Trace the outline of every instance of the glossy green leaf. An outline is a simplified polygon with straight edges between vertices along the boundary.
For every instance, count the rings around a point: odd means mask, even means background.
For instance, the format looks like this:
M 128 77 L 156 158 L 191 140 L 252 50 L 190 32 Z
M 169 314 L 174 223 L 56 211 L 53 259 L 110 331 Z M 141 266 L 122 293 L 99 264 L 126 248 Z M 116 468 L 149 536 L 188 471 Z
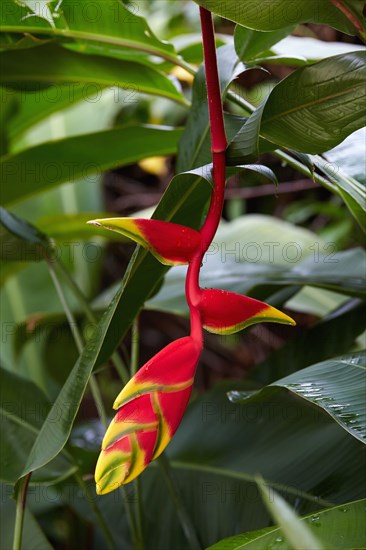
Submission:
M 0 393 L 1 397 L 0 402 L 2 443 L 1 448 L 2 456 L 0 474 L 0 480 L 11 483 L 15 482 L 21 473 L 35 440 L 50 409 L 50 405 L 44 395 L 33 382 L 27 380 L 0 367 Z M 70 475 L 73 471 L 65 460 L 58 457 L 57 460 L 35 475 L 32 481 L 52 483 L 63 477 Z
M 299 517 L 291 507 L 279 494 L 274 491 L 269 492 L 268 487 L 266 487 L 262 480 L 258 478 L 259 489 L 264 502 L 272 517 L 280 527 L 285 536 L 285 538 L 293 550 L 302 550 L 306 548 L 313 550 L 325 550 L 324 546 L 312 529 L 308 526 L 306 522 L 301 522 Z
M 351 299 L 338 307 L 310 328 L 304 328 L 282 347 L 274 352 L 264 361 L 259 364 L 252 376 L 260 382 L 266 383 L 288 375 L 321 360 L 326 360 L 337 355 L 347 353 L 354 348 L 356 339 L 363 333 L 365 325 L 364 312 L 365 304 L 361 300 Z
M 294 30 L 293 26 L 282 28 L 276 31 L 268 32 L 255 31 L 255 30 L 237 25 L 235 31 L 234 37 L 235 49 L 238 56 L 242 61 L 248 61 L 260 56 L 258 55 L 265 52 L 272 46 L 290 34 Z M 288 49 L 286 53 L 287 55 L 289 53 Z
M 350 53 L 356 51 L 363 51 L 365 46 L 343 42 L 331 42 L 305 36 L 288 36 L 272 46 L 271 50 L 274 54 L 282 56 L 288 55 L 291 51 L 291 55 L 292 55 L 305 57 L 307 61 L 312 63 L 323 59 L 332 56 Z
M 39 245 L 43 247 L 48 247 L 50 243 L 48 237 L 40 231 L 33 225 L 24 220 L 16 216 L 9 211 L 2 207 L 0 207 L 0 224 L 17 237 L 25 241 L 30 243 Z
M 0 206 L 0 259 L 13 262 L 29 262 L 40 261 L 49 257 L 52 250 L 52 243 L 45 234 L 38 230 L 35 226 L 16 216 L 4 208 Z
M 5 204 L 56 186 L 62 183 L 82 178 L 94 180 L 102 171 L 134 163 L 147 156 L 162 155 L 169 155 L 176 151 L 178 140 L 181 134 L 181 130 L 155 126 L 128 126 L 95 133 L 72 137 L 55 142 L 51 141 L 2 158 L 0 162 L 0 170 L 4 183 L 2 193 L 2 199 Z
M 308 67 L 300 68 L 278 84 L 272 91 L 269 96 L 264 109 L 261 124 L 261 131 L 268 139 L 286 147 L 291 147 L 306 153 L 319 153 L 331 148 L 338 144 L 350 134 L 355 131 L 366 123 L 366 115 L 364 90 L 366 83 L 366 51 L 357 51 L 325 59 Z
M 85 87 L 86 94 L 90 93 L 88 86 L 93 88 L 96 97 L 105 86 L 118 86 L 131 92 L 131 98 L 135 98 L 138 93 L 147 93 L 165 97 L 186 105 L 186 101 L 175 85 L 166 75 L 151 67 L 141 65 L 132 61 L 111 59 L 93 55 L 84 55 L 69 51 L 55 44 L 48 44 L 25 50 L 16 50 L 4 51 L 0 53 L 0 60 L 2 68 L 0 83 L 4 86 L 16 89 L 39 90 L 52 84 L 64 85 L 66 82 L 71 88 L 75 83 L 78 88 L 82 83 Z
M 363 529 L 366 500 L 364 499 L 343 504 L 305 516 L 300 521 L 306 525 L 327 545 L 326 548 L 337 550 L 341 550 L 345 548 L 362 548 L 366 544 L 364 528 Z M 279 550 L 291 550 L 296 547 L 292 546 L 284 539 L 282 530 L 275 527 L 271 527 L 255 532 L 250 532 L 225 539 L 211 546 L 208 550 L 266 550 L 275 546 Z M 298 541 L 301 543 L 300 532 Z M 308 545 L 307 548 L 314 548 Z
M 312 156 L 311 159 L 315 166 L 326 175 L 335 187 L 335 191 L 344 201 L 350 211 L 365 233 L 366 231 L 366 187 L 354 178 L 344 173 L 337 165 L 327 161 L 319 156 Z
M 350 434 L 366 444 L 366 411 L 364 405 L 364 389 L 366 382 L 366 356 L 365 351 L 361 351 L 331 359 L 306 368 L 277 381 L 264 388 L 250 399 L 254 400 L 269 397 L 282 388 L 297 395 L 297 396 L 310 402 L 314 405 L 323 409 Z M 236 392 L 230 396 L 236 402 L 248 399 L 247 394 L 241 396 L 240 392 Z
M 338 173 L 338 169 L 347 176 L 353 178 L 366 186 L 365 157 L 364 145 L 366 140 L 366 129 L 362 128 L 349 136 L 339 145 L 324 154 L 325 159 L 332 164 L 328 167 L 333 173 L 333 180 L 335 184 L 334 172 Z
M 365 101 L 364 103 L 366 52 L 355 52 L 332 57 L 309 66 L 298 69 L 274 87 L 268 97 L 247 121 L 229 146 L 227 156 L 230 163 L 245 161 L 258 151 L 259 134 L 277 144 L 306 153 L 321 153 L 336 146 L 350 134 L 363 126 L 366 120 Z
M 324 0 L 320 2 L 317 0 L 299 0 L 295 3 L 291 0 L 272 0 L 270 6 L 261 0 L 253 0 L 249 5 L 239 4 L 234 0 L 228 0 L 224 3 L 219 0 L 195 0 L 201 5 L 209 10 L 246 27 L 262 31 L 270 31 L 279 29 L 300 23 L 305 23 L 309 22 L 326 24 L 344 32 L 351 34 L 356 34 L 356 30 L 354 26 L 333 4 L 330 0 Z
M 174 49 L 171 45 L 156 38 L 143 18 L 138 16 L 139 7 L 133 4 L 129 10 L 120 0 L 95 0 L 92 5 L 86 0 L 81 0 L 76 4 L 71 0 L 63 0 L 57 11 L 53 5 L 52 17 L 53 25 L 44 19 L 30 16 L 31 10 L 20 4 L 9 0 L 5 9 L 1 10 L 1 27 L 3 32 L 12 33 L 29 33 L 41 36 L 48 35 L 66 41 L 68 45 L 84 51 L 90 51 L 97 54 L 129 59 L 134 58 L 144 63 L 147 63 L 147 54 L 159 56 L 169 60 L 176 60 Z
M 95 88 L 88 90 L 86 84 L 78 84 L 69 85 L 53 85 L 52 87 L 34 92 L 17 91 L 3 87 L 0 88 L 0 97 L 2 109 L 12 101 L 15 106 L 15 112 L 13 117 L 8 121 L 9 133 L 11 138 L 17 137 L 33 125 L 55 112 L 65 109 L 79 100 L 84 99 L 95 99 Z

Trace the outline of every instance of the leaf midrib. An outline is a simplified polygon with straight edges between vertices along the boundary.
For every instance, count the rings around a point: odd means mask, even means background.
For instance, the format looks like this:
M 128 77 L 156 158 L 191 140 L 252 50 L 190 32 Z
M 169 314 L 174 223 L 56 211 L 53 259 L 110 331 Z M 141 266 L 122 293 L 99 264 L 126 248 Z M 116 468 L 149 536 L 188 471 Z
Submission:
M 4 408 L 0 407 L 1 414 L 5 417 L 12 421 L 16 424 L 24 428 L 28 431 L 33 433 L 37 435 L 39 433 L 39 429 L 22 419 L 14 415 Z
M 358 88 L 364 88 L 364 83 L 360 83 L 343 91 L 323 97 L 319 99 L 308 102 L 301 105 L 298 105 L 286 111 L 283 111 L 268 118 L 263 117 L 262 121 L 263 125 L 265 125 L 279 118 L 282 118 L 287 116 L 293 112 L 304 110 L 315 105 L 319 105 L 329 100 L 346 95 Z
M 107 44 L 111 44 L 115 46 L 130 48 L 160 57 L 175 64 L 181 64 L 178 56 L 169 53 L 156 47 L 144 45 L 140 42 L 129 40 L 125 40 L 115 37 L 98 34 L 88 33 L 81 31 L 59 29 L 32 27 L 17 25 L 12 26 L 4 25 L 1 32 L 20 33 L 28 33 L 52 35 L 77 39 L 84 39 L 93 42 L 98 42 Z

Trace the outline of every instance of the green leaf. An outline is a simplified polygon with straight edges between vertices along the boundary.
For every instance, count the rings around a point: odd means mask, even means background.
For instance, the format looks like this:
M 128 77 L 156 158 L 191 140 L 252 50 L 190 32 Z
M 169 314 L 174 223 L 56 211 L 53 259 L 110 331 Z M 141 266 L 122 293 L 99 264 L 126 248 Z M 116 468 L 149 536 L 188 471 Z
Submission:
M 2 226 L 12 233 L 17 237 L 25 241 L 33 244 L 37 244 L 43 247 L 48 247 L 50 243 L 48 237 L 36 228 L 36 227 L 25 220 L 21 219 L 10 212 L 4 208 L 0 206 L 0 222 Z
M 147 156 L 174 154 L 176 150 L 178 140 L 181 134 L 181 130 L 155 126 L 128 126 L 69 138 L 45 143 L 2 158 L 0 162 L 0 171 L 4 184 L 2 195 L 3 203 L 11 202 L 64 183 L 84 177 L 93 179 L 102 171 L 134 163 Z
M 24 90 L 39 90 L 52 84 L 68 84 L 70 90 L 74 83 L 77 87 L 83 84 L 88 93 L 88 86 L 92 86 L 95 94 L 99 94 L 105 86 L 118 86 L 131 92 L 131 97 L 135 97 L 139 93 L 145 93 L 157 95 L 171 99 L 187 106 L 185 98 L 170 79 L 166 75 L 154 68 L 129 61 L 104 58 L 100 56 L 79 54 L 65 49 L 55 44 L 48 44 L 25 50 L 14 50 L 0 52 L 0 60 L 2 68 L 0 83 L 7 87 Z
M 366 543 L 363 525 L 366 500 L 361 500 L 350 502 L 306 516 L 300 520 L 300 523 L 308 526 L 329 548 L 341 550 L 345 548 L 360 548 L 364 547 Z M 283 531 L 275 527 L 270 527 L 260 531 L 252 532 L 234 536 L 216 543 L 207 550 L 266 550 L 273 547 L 279 550 L 291 550 L 296 547 L 291 545 L 283 539 Z M 303 542 L 298 532 L 299 542 Z M 307 545 L 309 549 L 314 547 Z M 276 497 L 278 503 L 278 494 Z M 300 547 L 304 548 L 304 544 Z
M 366 51 L 356 52 L 331 57 L 307 67 L 302 67 L 280 82 L 272 91 L 269 96 L 264 109 L 261 126 L 261 131 L 268 139 L 286 147 L 291 147 L 306 153 L 320 153 L 333 147 L 338 144 L 350 134 L 365 124 L 366 116 L 364 90 L 366 82 Z
M 336 183 L 334 179 L 334 172 L 338 172 L 339 169 L 343 174 L 356 180 L 366 186 L 366 174 L 364 169 L 365 159 L 364 145 L 366 140 L 366 129 L 362 128 L 349 136 L 339 145 L 322 155 L 332 164 L 328 167 L 333 171 L 333 182 Z
M 265 3 L 261 0 L 253 0 L 249 5 L 244 5 L 238 4 L 236 0 L 228 0 L 225 2 L 218 0 L 194 0 L 199 4 L 209 10 L 246 27 L 262 31 L 270 31 L 279 29 L 300 23 L 306 23 L 310 22 L 326 24 L 344 32 L 350 34 L 356 34 L 356 29 L 343 13 L 342 13 L 334 6 L 330 0 L 297 0 L 295 3 L 291 0 L 271 0 L 270 5 Z
M 264 502 L 272 517 L 280 527 L 292 549 L 295 550 L 302 550 L 306 548 L 313 550 L 324 550 L 324 546 L 309 526 L 305 522 L 301 522 L 299 517 L 281 496 L 274 491 L 269 492 L 263 481 L 259 478 L 257 482 Z
M 232 165 L 238 164 L 244 162 L 251 162 L 256 161 L 260 153 L 260 131 L 263 114 L 267 100 L 264 100 L 253 113 L 245 122 L 243 126 L 229 144 L 226 153 L 226 160 L 227 164 Z
M 366 444 L 366 413 L 364 405 L 364 389 L 366 382 L 366 355 L 364 350 L 325 361 L 294 373 L 267 386 L 249 399 L 253 400 L 271 397 L 279 388 L 283 388 L 301 398 L 324 410 L 351 435 Z M 241 396 L 239 391 L 230 395 L 236 402 L 247 399 L 248 395 Z
M 354 217 L 357 221 L 365 233 L 366 231 L 366 189 L 364 185 L 352 177 L 345 174 L 338 166 L 328 162 L 319 156 L 311 156 L 311 160 L 318 169 L 322 171 L 335 186 L 335 191 L 343 200 Z
M 269 48 L 287 36 L 294 30 L 294 26 L 282 28 L 276 31 L 266 32 L 257 31 L 237 25 L 235 29 L 234 40 L 236 52 L 240 60 L 248 61 L 260 56 L 259 54 L 266 52 Z M 289 50 L 285 52 L 288 54 Z
M 88 0 L 81 0 L 76 4 L 71 0 L 63 0 L 58 9 L 52 13 L 54 27 L 43 19 L 35 17 L 27 17 L 31 11 L 17 2 L 8 2 L 7 9 L 1 10 L 1 27 L 3 32 L 12 33 L 29 33 L 37 35 L 48 35 L 66 42 L 70 46 L 102 55 L 108 55 L 121 58 L 134 59 L 143 63 L 148 62 L 147 54 L 158 56 L 174 62 L 176 58 L 173 46 L 156 38 L 144 19 L 135 13 L 139 8 L 133 4 L 130 11 L 118 0 L 94 0 L 92 6 Z
M 44 395 L 33 382 L 27 380 L 0 367 L 0 401 L 2 444 L 2 458 L 0 470 L 0 480 L 12 483 L 18 479 L 27 460 L 29 453 L 40 430 L 44 420 L 47 416 L 50 406 Z M 70 465 L 63 459 L 59 458 L 51 464 L 32 479 L 34 481 L 51 483 L 62 477 L 71 474 Z
M 89 94 L 85 84 L 75 84 L 69 85 L 57 85 L 57 87 L 40 90 L 33 92 L 16 91 L 8 88 L 2 87 L 0 91 L 1 106 L 6 105 L 13 100 L 15 107 L 15 112 L 8 124 L 8 130 L 11 138 L 23 133 L 30 127 L 55 112 L 66 108 L 78 101 L 82 99 L 91 98 L 95 98 L 95 87 L 93 91 L 90 86 Z
M 308 62 L 312 63 L 331 56 L 350 53 L 358 50 L 363 51 L 365 46 L 343 42 L 330 42 L 303 36 L 288 36 L 270 48 L 275 55 L 286 56 L 291 52 L 291 55 L 300 56 L 304 56 Z
M 0 258 L 5 261 L 18 262 L 40 261 L 49 257 L 52 249 L 52 244 L 48 237 L 27 221 L 19 218 L 4 208 L 0 206 Z
M 263 383 L 278 379 L 321 360 L 325 360 L 340 354 L 346 353 L 353 349 L 357 337 L 364 331 L 364 302 L 357 299 L 351 299 L 334 310 L 313 326 L 307 329 L 303 328 L 297 335 L 278 350 L 274 351 L 269 358 L 259 364 L 254 373 L 255 379 Z M 291 303 L 290 299 L 289 308 Z
M 298 69 L 274 87 L 268 97 L 249 118 L 229 146 L 227 156 L 230 163 L 245 162 L 250 155 L 258 151 L 259 134 L 277 144 L 306 153 L 321 153 L 336 146 L 350 134 L 365 124 L 366 116 L 364 99 L 366 52 L 354 52 L 328 58 L 315 64 Z

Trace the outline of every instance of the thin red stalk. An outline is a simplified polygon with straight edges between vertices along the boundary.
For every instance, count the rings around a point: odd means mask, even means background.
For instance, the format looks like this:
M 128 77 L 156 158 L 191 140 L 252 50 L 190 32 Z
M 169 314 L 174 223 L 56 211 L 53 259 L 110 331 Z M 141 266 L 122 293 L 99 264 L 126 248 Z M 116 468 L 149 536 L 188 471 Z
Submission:
M 211 12 L 200 6 L 200 12 L 202 32 L 207 90 L 211 138 L 211 147 L 213 159 L 213 179 L 214 185 L 209 210 L 205 221 L 200 231 L 201 235 L 201 245 L 192 259 L 188 269 L 186 281 L 186 294 L 191 316 L 191 335 L 201 347 L 203 341 L 201 320 L 198 307 L 201 299 L 201 290 L 199 284 L 199 273 L 203 257 L 212 241 L 220 221 L 224 199 L 225 183 L 225 153 L 227 146 L 224 124 L 223 109 L 217 63 L 214 29 Z

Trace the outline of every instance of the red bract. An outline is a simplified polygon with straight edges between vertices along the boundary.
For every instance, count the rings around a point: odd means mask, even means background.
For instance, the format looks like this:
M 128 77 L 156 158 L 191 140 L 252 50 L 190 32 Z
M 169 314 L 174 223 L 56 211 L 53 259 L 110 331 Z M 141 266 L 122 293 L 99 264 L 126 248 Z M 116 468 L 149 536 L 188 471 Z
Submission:
M 88 221 L 89 224 L 97 225 L 124 235 L 130 238 L 148 250 L 162 263 L 168 265 L 174 265 L 187 264 L 191 260 L 199 245 L 200 241 L 200 233 L 188 227 L 181 225 L 158 220 L 126 218 L 107 218 Z
M 204 328 L 210 332 L 221 334 L 229 334 L 237 332 L 253 324 L 261 322 L 275 322 L 285 324 L 294 325 L 295 323 L 290 317 L 273 307 L 258 300 L 238 294 L 222 290 L 212 289 L 207 289 L 202 291 L 202 297 L 200 305 L 202 321 Z
M 191 394 L 194 376 L 201 349 L 191 337 L 185 337 L 170 344 L 146 363 L 127 384 L 116 399 L 113 407 L 119 410 L 107 430 L 102 443 L 102 450 L 95 470 L 95 479 L 98 494 L 105 494 L 132 480 L 144 470 L 150 461 L 158 457 L 168 444 L 179 425 Z

